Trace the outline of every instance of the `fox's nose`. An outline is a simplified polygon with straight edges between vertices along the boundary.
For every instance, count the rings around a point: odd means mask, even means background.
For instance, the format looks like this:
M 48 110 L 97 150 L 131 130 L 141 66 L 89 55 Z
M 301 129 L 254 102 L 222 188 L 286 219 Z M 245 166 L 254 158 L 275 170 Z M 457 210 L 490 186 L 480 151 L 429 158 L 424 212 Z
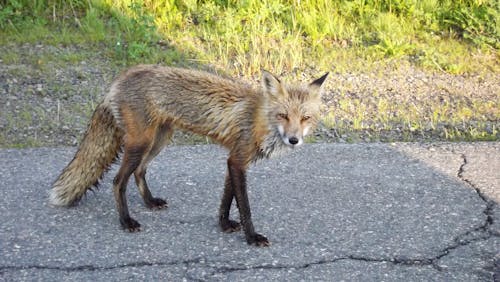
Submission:
M 289 143 L 293 145 L 296 145 L 299 141 L 297 137 L 290 137 L 289 139 Z

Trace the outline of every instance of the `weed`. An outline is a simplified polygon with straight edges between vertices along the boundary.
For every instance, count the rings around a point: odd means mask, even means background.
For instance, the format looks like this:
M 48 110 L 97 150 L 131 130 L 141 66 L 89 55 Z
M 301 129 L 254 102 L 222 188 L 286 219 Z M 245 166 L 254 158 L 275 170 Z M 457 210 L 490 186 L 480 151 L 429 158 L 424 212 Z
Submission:
M 13 51 L 8 51 L 0 53 L 0 61 L 5 64 L 13 64 L 11 65 L 19 64 L 21 59 L 18 53 Z

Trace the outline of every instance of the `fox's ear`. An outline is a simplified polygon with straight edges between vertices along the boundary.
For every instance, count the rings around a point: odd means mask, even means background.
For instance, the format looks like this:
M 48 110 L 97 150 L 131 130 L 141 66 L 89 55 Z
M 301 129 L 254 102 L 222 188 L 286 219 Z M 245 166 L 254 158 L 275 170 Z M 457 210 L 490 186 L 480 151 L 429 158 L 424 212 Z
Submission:
M 263 90 L 267 93 L 269 93 L 274 96 L 279 96 L 284 94 L 284 90 L 280 80 L 275 76 L 269 72 L 265 70 L 262 70 L 262 84 Z
M 319 78 L 310 83 L 309 86 L 312 90 L 320 92 L 321 88 L 329 73 L 328 71 L 327 73 L 322 76 Z

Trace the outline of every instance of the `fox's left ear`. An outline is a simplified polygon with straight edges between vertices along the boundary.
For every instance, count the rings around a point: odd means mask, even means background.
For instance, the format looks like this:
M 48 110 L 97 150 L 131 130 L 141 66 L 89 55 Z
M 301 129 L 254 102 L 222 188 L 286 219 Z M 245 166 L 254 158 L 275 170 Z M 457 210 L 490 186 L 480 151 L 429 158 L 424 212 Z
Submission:
M 263 88 L 265 92 L 270 94 L 273 96 L 278 97 L 283 95 L 286 93 L 280 80 L 274 75 L 267 71 L 261 69 L 262 73 L 262 81 L 261 83 Z
M 329 72 L 328 72 L 319 78 L 315 80 L 309 84 L 309 88 L 314 92 L 320 93 L 323 84 L 329 74 Z

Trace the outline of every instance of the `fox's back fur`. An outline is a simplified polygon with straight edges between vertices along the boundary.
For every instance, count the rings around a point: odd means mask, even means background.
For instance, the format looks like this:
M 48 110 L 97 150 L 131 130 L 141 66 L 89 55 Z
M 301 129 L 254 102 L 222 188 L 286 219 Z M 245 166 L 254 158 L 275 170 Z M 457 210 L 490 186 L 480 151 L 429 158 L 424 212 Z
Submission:
M 147 165 L 167 143 L 174 129 L 181 129 L 207 136 L 230 150 L 229 169 L 225 195 L 221 207 L 221 214 L 228 212 L 232 198 L 245 189 L 245 169 L 249 163 L 302 143 L 305 135 L 312 131 L 317 122 L 321 104 L 320 89 L 326 75 L 308 85 L 286 85 L 269 73 L 263 72 L 262 88 L 256 88 L 247 84 L 201 71 L 151 65 L 140 65 L 125 71 L 113 82 L 107 95 L 95 111 L 76 155 L 55 182 L 50 193 L 50 203 L 60 206 L 67 206 L 76 203 L 92 185 L 96 184 L 123 148 L 124 153 L 120 170 L 114 181 L 115 195 L 122 225 L 132 231 L 136 230 L 140 225 L 129 217 L 124 192 L 129 176 L 133 173 L 146 205 L 153 208 L 166 206 L 166 201 L 151 196 L 144 177 Z M 253 227 L 245 226 L 247 238 L 252 234 Z M 247 201 L 244 194 L 241 201 Z M 249 204 L 241 203 L 243 208 Z
M 241 139 L 250 140 L 250 136 L 242 136 L 252 134 L 254 124 L 250 122 L 267 110 L 264 101 L 264 95 L 258 90 L 248 85 L 208 73 L 194 70 L 145 65 L 136 67 L 127 71 L 114 82 L 104 102 L 108 105 L 121 126 L 133 127 L 140 131 L 146 130 L 141 126 L 150 126 L 156 124 L 170 124 L 175 128 L 186 130 L 209 137 L 229 148 L 233 148 L 236 141 Z

